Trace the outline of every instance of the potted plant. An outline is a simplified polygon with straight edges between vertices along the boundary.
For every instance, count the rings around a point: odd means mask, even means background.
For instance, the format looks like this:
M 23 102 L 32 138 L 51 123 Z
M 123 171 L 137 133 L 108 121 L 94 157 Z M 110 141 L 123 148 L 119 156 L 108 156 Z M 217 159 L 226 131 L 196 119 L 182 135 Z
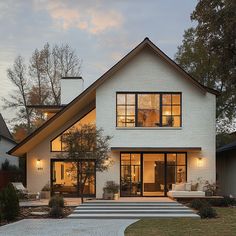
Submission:
M 217 187 L 216 183 L 212 183 L 212 184 L 208 181 L 206 181 L 204 187 L 205 195 L 207 196 L 211 196 L 216 195 L 216 191 Z
M 103 199 L 110 200 L 118 200 L 119 196 L 119 185 L 117 184 L 113 181 L 107 181 L 106 185 L 103 189 L 104 193 L 103 194 Z
M 46 184 L 45 184 L 41 191 L 40 197 L 43 199 L 49 199 L 50 197 L 50 190 L 51 192 L 50 184 L 48 183 Z

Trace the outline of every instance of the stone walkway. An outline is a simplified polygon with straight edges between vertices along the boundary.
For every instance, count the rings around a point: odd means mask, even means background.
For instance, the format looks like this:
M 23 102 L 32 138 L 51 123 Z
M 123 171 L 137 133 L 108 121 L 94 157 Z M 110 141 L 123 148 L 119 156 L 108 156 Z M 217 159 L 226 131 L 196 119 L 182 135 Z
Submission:
M 100 236 L 124 236 L 124 230 L 131 224 L 138 220 L 116 219 L 115 220 L 109 219 L 104 220 L 88 219 L 90 220 L 82 219 L 26 219 L 17 222 L 0 227 L 0 235 L 3 236 L 65 236 Z

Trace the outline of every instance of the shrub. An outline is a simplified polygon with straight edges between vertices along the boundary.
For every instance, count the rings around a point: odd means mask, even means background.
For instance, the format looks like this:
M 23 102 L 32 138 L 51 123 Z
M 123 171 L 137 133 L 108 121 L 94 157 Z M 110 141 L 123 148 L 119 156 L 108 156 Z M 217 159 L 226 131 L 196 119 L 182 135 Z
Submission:
M 197 199 L 195 199 L 190 202 L 190 207 L 194 209 L 199 210 L 204 206 L 208 206 L 209 205 L 207 201 L 205 200 Z
M 19 200 L 16 192 L 12 184 L 8 184 L 6 188 L 3 190 L 1 198 L 2 206 L 2 211 L 4 219 L 8 221 L 15 220 L 19 213 Z
M 105 193 L 106 190 L 106 192 L 115 194 L 119 192 L 119 185 L 117 184 L 113 181 L 107 181 L 105 187 L 103 189 Z
M 198 214 L 199 214 L 201 218 L 215 218 L 217 215 L 216 211 L 209 205 L 205 205 L 204 207 L 203 205 L 200 209 Z
M 62 207 L 57 206 L 53 206 L 50 211 L 49 214 L 50 217 L 55 218 L 60 218 L 64 216 L 63 210 Z
M 64 200 L 62 196 L 56 196 L 58 195 L 51 197 L 50 201 L 49 202 L 49 207 L 53 208 L 54 207 L 58 207 L 63 208 L 64 206 Z
M 231 198 L 227 196 L 224 196 L 226 197 L 215 199 L 210 199 L 209 202 L 212 206 L 221 207 L 226 207 L 235 205 L 236 202 L 234 198 Z

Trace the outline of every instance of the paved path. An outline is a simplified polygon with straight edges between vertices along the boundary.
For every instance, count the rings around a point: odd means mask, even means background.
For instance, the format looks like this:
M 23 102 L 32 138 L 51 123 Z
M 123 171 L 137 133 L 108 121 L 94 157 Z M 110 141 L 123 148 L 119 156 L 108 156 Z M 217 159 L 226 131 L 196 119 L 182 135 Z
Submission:
M 137 221 L 138 220 L 128 220 L 124 219 L 124 220 L 119 219 L 111 220 L 113 219 L 105 220 L 98 220 L 94 219 L 90 220 L 82 219 L 26 219 L 17 222 L 0 227 L 0 235 L 3 236 L 64 236 L 110 236 L 123 236 L 125 228 L 129 225 Z

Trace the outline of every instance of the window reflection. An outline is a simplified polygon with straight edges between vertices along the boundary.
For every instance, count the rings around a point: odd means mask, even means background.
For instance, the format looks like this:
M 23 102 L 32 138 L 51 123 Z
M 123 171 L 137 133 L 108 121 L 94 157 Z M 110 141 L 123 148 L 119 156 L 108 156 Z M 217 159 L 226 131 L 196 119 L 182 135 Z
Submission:
M 160 95 L 158 94 L 138 94 L 138 126 L 143 127 L 151 127 L 160 126 Z

